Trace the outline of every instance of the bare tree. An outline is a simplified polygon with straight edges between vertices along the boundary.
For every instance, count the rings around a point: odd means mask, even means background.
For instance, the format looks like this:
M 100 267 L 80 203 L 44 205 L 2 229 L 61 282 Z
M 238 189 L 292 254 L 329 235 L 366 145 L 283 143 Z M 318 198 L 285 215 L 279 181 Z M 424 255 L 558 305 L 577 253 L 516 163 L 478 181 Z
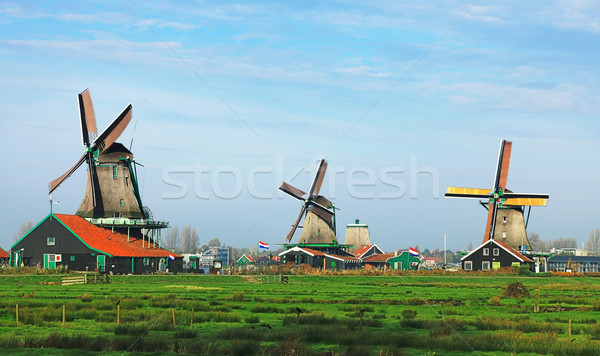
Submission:
M 181 234 L 183 242 L 182 251 L 190 253 L 195 252 L 199 242 L 199 237 L 195 229 L 189 225 L 183 227 Z
M 529 232 L 527 233 L 527 237 L 528 239 L 530 244 L 531 250 L 536 251 L 541 251 L 543 246 L 541 245 L 544 245 L 540 239 L 540 235 L 538 233 L 534 232 Z
M 181 236 L 179 233 L 178 227 L 173 227 L 168 230 L 168 231 L 165 237 L 164 244 L 164 246 L 168 249 L 173 251 L 178 250 L 180 250 L 181 244 Z
M 591 252 L 593 255 L 597 255 L 600 251 L 600 229 L 596 229 L 596 230 L 591 232 L 587 241 L 585 245 L 587 250 Z
M 558 248 L 556 249 L 567 248 L 576 248 L 577 246 L 577 242 L 575 238 L 560 238 L 553 240 L 551 243 L 551 247 Z
M 35 225 L 34 221 L 29 221 L 22 224 L 17 232 L 14 233 L 13 237 L 16 242 L 20 239 L 32 229 Z

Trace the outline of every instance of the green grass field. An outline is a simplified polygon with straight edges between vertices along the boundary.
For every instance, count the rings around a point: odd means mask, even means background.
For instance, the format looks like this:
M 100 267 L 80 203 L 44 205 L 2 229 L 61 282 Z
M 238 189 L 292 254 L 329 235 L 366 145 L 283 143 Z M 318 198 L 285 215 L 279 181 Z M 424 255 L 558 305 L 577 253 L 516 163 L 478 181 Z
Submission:
M 255 277 L 186 275 L 162 276 L 112 276 L 112 284 L 60 285 L 61 275 L 0 275 L 2 289 L 0 301 L 0 352 L 14 354 L 42 353 L 51 354 L 82 354 L 81 350 L 88 352 L 109 352 L 188 353 L 214 355 L 345 355 L 550 354 L 559 355 L 600 354 L 600 278 L 581 277 L 457 276 L 315 276 L 290 275 L 289 284 L 258 283 Z M 510 298 L 503 295 L 506 285 L 519 280 L 531 293 L 531 297 Z M 539 313 L 533 313 L 535 289 L 539 289 Z M 19 323 L 15 322 L 17 303 L 19 307 Z M 572 323 L 570 341 L 568 335 L 569 319 Z M 296 308 L 303 310 L 298 320 Z M 117 302 L 120 312 L 117 326 Z M 63 324 L 63 304 L 65 308 L 65 324 Z

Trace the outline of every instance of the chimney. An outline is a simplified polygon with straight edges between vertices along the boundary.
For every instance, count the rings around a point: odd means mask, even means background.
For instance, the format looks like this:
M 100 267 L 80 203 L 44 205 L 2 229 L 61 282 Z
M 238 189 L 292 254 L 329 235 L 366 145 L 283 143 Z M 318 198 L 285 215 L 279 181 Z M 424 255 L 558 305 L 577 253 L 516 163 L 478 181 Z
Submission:
M 359 225 L 357 224 L 359 224 L 359 219 L 355 219 L 355 224 Z

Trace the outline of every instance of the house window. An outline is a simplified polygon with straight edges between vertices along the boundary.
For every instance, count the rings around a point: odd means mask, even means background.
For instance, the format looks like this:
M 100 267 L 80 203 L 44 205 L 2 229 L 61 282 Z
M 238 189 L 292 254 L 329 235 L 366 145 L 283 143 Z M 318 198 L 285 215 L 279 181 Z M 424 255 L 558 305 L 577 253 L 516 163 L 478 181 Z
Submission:
M 121 218 L 122 214 L 119 212 L 115 212 L 114 214 L 114 218 Z
M 144 266 L 148 266 L 149 264 L 149 258 L 145 257 L 147 258 L 143 258 L 143 264 Z
M 112 169 L 113 167 L 113 179 L 116 179 L 117 177 L 117 166 L 113 166 Z
M 494 248 L 493 251 L 493 256 L 499 256 L 499 248 Z
M 489 256 L 489 248 L 483 248 L 483 256 Z
M 464 269 L 468 271 L 471 271 L 472 269 L 472 261 L 465 261 L 464 265 Z
M 507 233 L 508 232 L 504 231 L 502 233 L 502 238 L 506 239 L 505 238 L 507 237 Z
M 505 225 L 507 221 L 507 217 L 505 216 L 503 216 L 503 222 Z
M 54 246 L 55 244 L 55 237 L 48 237 L 47 240 L 47 245 L 50 246 Z
M 333 260 L 331 263 L 331 267 L 335 267 L 336 265 L 336 264 Z
M 120 206 L 124 206 L 124 200 L 122 199 L 120 199 Z
M 75 261 L 75 256 L 70 256 L 70 261 Z
M 483 261 L 482 264 L 482 270 L 484 271 L 488 271 L 490 268 L 490 262 L 488 261 Z

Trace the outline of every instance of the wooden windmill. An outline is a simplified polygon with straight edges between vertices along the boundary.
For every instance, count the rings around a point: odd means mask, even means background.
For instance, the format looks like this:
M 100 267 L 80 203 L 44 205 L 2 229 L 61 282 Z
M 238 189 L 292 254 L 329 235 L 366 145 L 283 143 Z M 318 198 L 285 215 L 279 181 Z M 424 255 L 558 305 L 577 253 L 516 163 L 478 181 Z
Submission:
M 323 158 L 320 163 L 308 193 L 302 191 L 285 182 L 284 181 L 279 189 L 294 198 L 302 202 L 302 206 L 298 216 L 290 231 L 285 238 L 286 243 L 290 242 L 303 216 L 305 217 L 298 243 L 307 244 L 336 244 L 337 242 L 335 231 L 335 209 L 332 203 L 326 198 L 318 194 L 323 182 L 327 167 L 327 163 Z
M 139 219 L 148 217 L 142 204 L 138 188 L 135 162 L 132 152 L 120 143 L 115 142 L 126 128 L 132 117 L 132 107 L 130 103 L 124 109 L 100 135 L 98 135 L 94 111 L 89 90 L 87 89 L 78 95 L 82 142 L 86 151 L 73 167 L 56 179 L 49 183 L 50 194 L 56 189 L 84 163 L 88 165 L 88 177 L 86 193 L 76 214 L 86 218 L 122 218 Z
M 518 250 L 531 247 L 526 235 L 526 223 L 524 219 L 524 207 L 539 206 L 545 206 L 549 197 L 549 194 L 521 193 L 514 193 L 506 188 L 512 145 L 510 141 L 502 140 L 501 142 L 493 188 L 487 189 L 448 187 L 445 197 L 480 199 L 486 199 L 480 202 L 488 211 L 488 217 L 483 242 L 493 238 L 503 242 Z

